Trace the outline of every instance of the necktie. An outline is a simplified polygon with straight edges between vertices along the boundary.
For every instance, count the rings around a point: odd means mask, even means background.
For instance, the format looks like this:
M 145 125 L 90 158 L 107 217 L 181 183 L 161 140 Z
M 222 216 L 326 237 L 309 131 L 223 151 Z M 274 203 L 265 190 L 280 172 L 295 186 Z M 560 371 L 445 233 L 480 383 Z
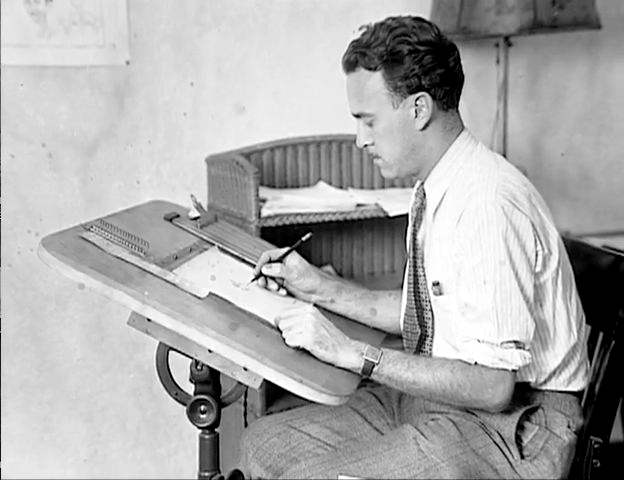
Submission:
M 415 193 L 414 200 L 410 214 L 412 218 L 408 256 L 407 293 L 406 304 L 403 320 L 403 340 L 404 350 L 409 353 L 415 353 L 425 355 L 431 355 L 433 335 L 433 314 L 427 288 L 427 283 L 424 266 L 423 246 L 418 244 L 417 235 L 423 220 L 426 203 L 424 186 L 421 182 Z

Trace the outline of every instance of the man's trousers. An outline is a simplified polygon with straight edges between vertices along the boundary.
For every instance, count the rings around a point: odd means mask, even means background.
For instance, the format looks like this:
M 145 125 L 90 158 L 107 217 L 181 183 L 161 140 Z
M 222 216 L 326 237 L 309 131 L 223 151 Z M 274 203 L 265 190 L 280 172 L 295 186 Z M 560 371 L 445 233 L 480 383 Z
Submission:
M 559 478 L 566 475 L 573 455 L 577 432 L 583 422 L 579 397 L 569 393 L 538 391 L 518 383 L 511 405 L 502 413 L 493 413 L 456 407 L 411 396 L 383 386 L 374 384 L 359 389 L 345 405 L 335 407 L 316 405 L 306 406 L 260 418 L 246 430 L 242 443 L 242 466 L 251 478 L 336 478 L 340 475 L 366 478 Z

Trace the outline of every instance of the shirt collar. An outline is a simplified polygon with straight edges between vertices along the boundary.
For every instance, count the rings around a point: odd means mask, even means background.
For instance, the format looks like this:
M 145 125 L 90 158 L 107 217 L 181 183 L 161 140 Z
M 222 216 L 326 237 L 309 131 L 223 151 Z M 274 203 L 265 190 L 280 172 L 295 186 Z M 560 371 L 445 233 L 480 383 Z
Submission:
M 425 180 L 424 185 L 427 201 L 427 212 L 434 213 L 447 190 L 453 178 L 459 169 L 462 160 L 467 154 L 471 150 L 476 146 L 477 141 L 474 137 L 465 127 L 442 156 Z

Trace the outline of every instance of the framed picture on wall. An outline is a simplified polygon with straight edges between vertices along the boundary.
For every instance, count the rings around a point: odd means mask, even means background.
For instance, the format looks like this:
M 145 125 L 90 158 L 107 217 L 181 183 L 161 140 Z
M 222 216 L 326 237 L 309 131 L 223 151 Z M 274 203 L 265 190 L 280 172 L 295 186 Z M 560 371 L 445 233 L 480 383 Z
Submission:
M 125 0 L 1 0 L 1 65 L 60 66 L 108 65 L 121 65 L 129 62 L 128 28 L 127 5 Z

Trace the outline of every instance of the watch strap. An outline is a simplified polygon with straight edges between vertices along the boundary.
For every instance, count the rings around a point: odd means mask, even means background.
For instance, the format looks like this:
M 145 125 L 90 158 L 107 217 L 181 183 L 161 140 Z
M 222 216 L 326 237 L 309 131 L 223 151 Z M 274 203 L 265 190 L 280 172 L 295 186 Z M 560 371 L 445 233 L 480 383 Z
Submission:
M 380 348 L 374 347 L 370 345 L 366 345 L 362 354 L 364 362 L 360 372 L 360 375 L 364 378 L 369 378 L 371 375 L 374 369 L 379 363 L 382 355 L 382 351 Z
M 364 361 L 360 374 L 363 378 L 369 378 L 371 375 L 376 365 L 373 361 L 370 360 L 365 358 Z

